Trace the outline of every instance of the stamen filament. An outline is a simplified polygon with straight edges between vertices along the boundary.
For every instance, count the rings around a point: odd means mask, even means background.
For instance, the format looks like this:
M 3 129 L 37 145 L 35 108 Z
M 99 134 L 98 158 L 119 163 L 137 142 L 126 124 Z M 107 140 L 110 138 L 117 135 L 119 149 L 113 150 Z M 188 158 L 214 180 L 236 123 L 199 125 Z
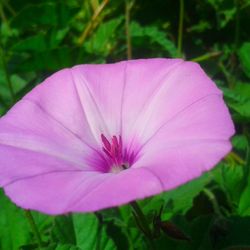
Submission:
M 123 152 L 123 147 L 122 138 L 119 134 L 119 137 L 114 135 L 114 137 L 113 135 L 109 141 L 106 136 L 103 134 L 101 134 L 101 138 L 103 146 L 102 149 L 105 154 L 108 158 L 108 162 L 110 162 L 110 171 L 113 172 L 120 172 L 120 171 L 128 168 L 133 160 L 134 155 L 133 153 L 128 155 L 127 149 L 125 148 Z

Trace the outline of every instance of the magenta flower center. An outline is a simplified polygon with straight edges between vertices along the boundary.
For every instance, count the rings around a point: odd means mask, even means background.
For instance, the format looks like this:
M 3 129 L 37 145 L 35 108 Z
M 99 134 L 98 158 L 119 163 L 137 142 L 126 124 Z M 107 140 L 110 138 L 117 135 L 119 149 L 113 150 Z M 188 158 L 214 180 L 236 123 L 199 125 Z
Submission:
M 135 159 L 134 154 L 133 152 L 129 154 L 126 148 L 123 148 L 123 145 L 121 136 L 114 136 L 109 140 L 102 134 L 101 133 L 101 138 L 103 145 L 102 149 L 109 164 L 109 170 L 108 172 L 116 173 L 128 168 L 132 165 Z

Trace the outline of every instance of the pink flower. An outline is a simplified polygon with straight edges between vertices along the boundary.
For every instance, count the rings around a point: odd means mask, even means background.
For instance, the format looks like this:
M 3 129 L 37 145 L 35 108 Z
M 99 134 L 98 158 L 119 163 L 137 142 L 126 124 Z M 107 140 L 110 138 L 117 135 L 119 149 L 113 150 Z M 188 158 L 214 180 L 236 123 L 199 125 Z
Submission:
M 35 88 L 13 107 L 0 121 L 0 184 L 13 202 L 26 209 L 34 209 L 50 214 L 59 214 L 69 212 L 87 212 L 120 205 L 136 199 L 142 199 L 174 188 L 201 175 L 204 171 L 208 171 L 230 151 L 231 145 L 229 138 L 234 134 L 234 127 L 227 108 L 223 101 L 222 93 L 197 64 L 176 59 L 149 59 L 147 60 L 135 60 L 103 65 L 81 65 L 59 71 Z

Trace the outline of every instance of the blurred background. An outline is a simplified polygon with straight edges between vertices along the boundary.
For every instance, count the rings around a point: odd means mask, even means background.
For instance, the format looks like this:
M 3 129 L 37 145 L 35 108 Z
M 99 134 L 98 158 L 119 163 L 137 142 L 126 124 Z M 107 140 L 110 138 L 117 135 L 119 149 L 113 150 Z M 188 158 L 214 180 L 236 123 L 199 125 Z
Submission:
M 77 64 L 114 62 L 134 58 L 169 57 L 173 58 L 180 57 L 200 63 L 202 67 L 224 93 L 224 98 L 231 112 L 237 131 L 233 139 L 233 150 L 214 170 L 180 188 L 156 197 L 153 203 L 141 202 L 144 209 L 148 214 L 159 208 L 159 199 L 165 203 L 163 218 L 170 220 L 183 230 L 193 240 L 187 244 L 183 239 L 177 239 L 167 231 L 161 232 L 167 236 L 160 239 L 158 249 L 196 249 L 250 249 L 250 86 L 250 0 L 93 0 L 0 0 L 0 116 L 37 84 L 54 72 L 65 67 L 70 67 Z M 100 223 L 107 230 L 105 238 L 113 241 L 98 249 L 144 249 L 143 236 L 137 232 L 131 220 L 131 213 L 127 212 L 128 208 L 124 205 L 121 209 L 124 221 L 121 227 L 121 218 L 114 212 L 104 212 L 98 217 L 74 217 L 49 217 L 34 212 L 33 215 L 41 233 L 42 240 L 48 249 L 64 250 L 73 249 L 96 249 L 97 233 Z M 23 210 L 16 208 L 0 191 L 0 249 L 37 249 L 36 238 L 25 218 Z M 95 238 L 80 240 L 79 221 L 85 222 L 87 232 L 94 232 Z M 129 232 L 131 227 L 133 233 Z

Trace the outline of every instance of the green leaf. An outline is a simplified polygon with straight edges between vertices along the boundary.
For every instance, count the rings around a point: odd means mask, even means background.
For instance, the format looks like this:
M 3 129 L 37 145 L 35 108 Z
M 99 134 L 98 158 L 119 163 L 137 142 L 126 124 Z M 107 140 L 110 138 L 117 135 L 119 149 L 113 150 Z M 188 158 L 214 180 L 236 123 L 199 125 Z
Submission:
M 121 23 L 123 19 L 121 18 L 117 18 L 106 22 L 102 23 L 97 30 L 84 44 L 85 50 L 89 53 L 100 54 L 104 56 L 108 55 L 110 50 L 113 48 L 114 44 L 116 42 L 115 38 L 114 40 L 115 32 Z
M 5 76 L 5 72 L 0 68 L 0 94 L 2 98 L 6 101 L 11 99 L 10 91 L 7 85 L 7 81 Z
M 33 52 L 41 52 L 46 50 L 47 49 L 48 49 L 47 43 L 45 38 L 45 34 L 36 34 L 38 35 L 31 36 L 20 41 L 12 47 L 12 50 L 20 52 L 28 51 Z
M 45 3 L 46 4 L 32 5 L 27 5 L 12 19 L 11 26 L 19 29 L 23 29 L 33 27 L 39 24 L 40 25 L 56 25 L 58 21 L 57 22 L 57 17 L 56 8 L 55 4 Z
M 76 239 L 76 245 L 82 250 L 96 250 L 100 249 L 105 250 L 117 249 L 113 241 L 109 236 L 108 238 L 107 229 L 105 225 L 99 223 L 98 218 L 93 214 L 73 214 L 72 216 L 74 227 Z
M 0 105 L 0 117 L 4 114 L 5 110 L 5 108 L 1 106 L 1 102 Z
M 238 113 L 243 117 L 246 118 L 250 118 L 250 100 L 249 100 L 244 103 L 229 103 L 229 105 L 232 109 Z
M 26 57 L 19 59 L 20 61 L 15 64 L 17 65 L 13 65 L 15 70 L 19 72 L 29 72 L 46 70 L 49 71 L 53 71 L 58 70 L 62 68 L 69 67 L 73 65 L 73 61 L 75 58 L 74 48 L 64 47 L 59 47 L 56 49 L 48 50 L 41 52 L 32 53 Z
M 53 243 L 48 246 L 41 249 L 42 250 L 82 250 L 76 246 L 69 244 L 57 244 Z M 25 245 L 25 248 L 19 249 L 22 250 L 37 250 L 37 248 L 29 248 L 29 246 L 26 247 Z
M 27 5 L 16 15 L 14 17 L 11 21 L 11 26 L 21 31 L 28 30 L 33 30 L 38 27 L 48 28 L 56 26 L 61 28 L 65 28 L 69 23 L 71 19 L 74 15 L 76 13 L 76 9 L 71 7 L 66 4 L 55 2 L 49 2 L 51 3 L 46 3 Z
M 211 25 L 208 21 L 202 20 L 200 20 L 199 23 L 198 23 L 194 25 L 189 28 L 188 27 L 188 32 L 194 32 L 201 33 L 207 30 L 207 29 L 211 29 Z
M 131 37 L 136 38 L 136 37 L 140 37 L 149 38 L 152 43 L 155 43 L 159 45 L 173 57 L 177 57 L 178 55 L 177 49 L 172 41 L 169 40 L 166 36 L 165 32 L 161 31 L 155 26 L 146 26 L 144 27 L 139 24 L 140 23 L 135 22 L 131 22 L 130 28 L 131 32 Z
M 27 244 L 30 240 L 30 236 L 29 227 L 28 223 L 27 223 L 25 215 L 23 211 L 15 206 L 14 204 L 10 202 L 8 198 L 4 195 L 3 190 L 0 190 L 0 249 L 7 250 L 16 250 L 23 245 Z
M 172 202 L 173 207 L 173 211 L 176 212 L 184 214 L 187 210 L 191 208 L 193 204 L 193 200 L 203 189 L 211 180 L 209 173 L 205 173 L 200 177 L 194 180 L 189 182 L 174 190 L 167 192 L 163 194 L 163 198 L 166 202 L 171 204 Z
M 193 221 L 192 220 L 187 228 L 186 226 L 187 232 L 187 234 L 191 237 L 191 241 L 184 245 L 179 245 L 178 250 L 191 250 L 195 249 L 206 250 L 211 250 L 213 249 L 212 244 L 210 237 L 210 231 L 213 224 L 213 220 L 212 216 L 199 216 L 201 217 L 196 217 Z
M 54 225 L 52 229 L 52 240 L 55 242 L 66 244 L 66 243 L 74 245 L 76 244 L 76 241 L 74 227 L 71 215 L 65 215 L 63 216 L 59 216 L 55 217 L 54 221 Z
M 63 28 L 58 30 L 59 29 L 52 29 L 49 35 L 49 48 L 54 49 L 58 47 L 69 31 L 69 27 L 67 27 Z
M 168 191 L 155 197 L 154 199 L 158 200 L 159 199 L 165 202 L 167 211 L 165 213 L 166 218 L 165 219 L 172 217 L 175 213 L 184 214 L 192 207 L 193 203 L 193 200 L 203 189 L 211 180 L 211 174 L 207 173 L 205 173 L 200 177 L 181 186 L 173 190 Z
M 240 201 L 238 211 L 239 215 L 244 216 L 250 216 L 250 185 L 248 185 L 244 191 L 240 198 Z
M 228 23 L 234 19 L 236 12 L 236 7 L 233 1 L 223 0 L 208 0 L 208 4 L 209 3 L 212 5 L 216 12 L 218 24 L 219 28 L 224 28 Z
M 250 86 L 248 83 L 244 83 L 238 82 L 235 87 L 235 89 L 221 88 L 223 91 L 225 98 L 227 101 L 228 106 L 238 114 L 244 119 L 249 119 L 250 115 Z
M 238 209 L 239 214 L 243 216 L 250 216 L 250 153 L 249 142 L 248 142 L 246 158 L 246 162 L 244 168 L 244 178 L 243 183 L 245 186 L 245 188 L 243 192 L 240 197 L 240 201 Z
M 23 78 L 16 74 L 14 74 L 10 76 L 10 80 L 15 94 L 17 93 L 27 85 L 26 79 L 25 81 Z
M 243 97 L 247 99 L 250 99 L 250 83 L 237 82 L 233 90 L 236 94 L 237 93 Z
M 70 245 L 66 244 L 68 245 L 57 245 L 55 249 L 56 250 L 80 250 L 78 247 Z
M 242 218 L 237 216 L 233 216 L 228 218 L 225 222 L 224 232 L 218 231 L 217 231 L 215 236 L 219 239 L 217 244 L 216 245 L 216 249 L 228 249 L 226 250 L 233 249 L 240 249 L 245 250 L 250 249 L 250 218 Z
M 219 27 L 222 28 L 224 28 L 228 23 L 234 19 L 236 12 L 236 8 L 234 7 L 230 9 L 228 9 L 222 10 L 218 12 Z
M 246 150 L 247 148 L 248 143 L 247 139 L 245 135 L 235 135 L 232 139 L 232 143 L 234 148 L 238 150 Z
M 215 181 L 219 184 L 221 189 L 229 196 L 231 202 L 235 204 L 238 204 L 240 198 L 239 193 L 242 193 L 243 188 L 243 176 L 244 178 L 243 166 L 237 165 L 233 165 L 222 163 L 220 163 L 212 172 Z
M 123 229 L 114 224 L 114 221 L 109 221 L 109 222 L 104 224 L 106 224 L 106 231 L 109 238 L 113 240 L 117 248 L 117 249 L 121 250 L 125 250 L 129 249 L 129 242 L 126 236 L 127 236 L 124 227 Z
M 246 42 L 240 47 L 242 48 L 240 48 L 238 53 L 241 64 L 246 75 L 250 78 L 250 42 Z
M 230 103 L 245 103 L 248 99 L 248 97 L 243 94 L 239 91 L 235 92 L 237 91 L 231 89 L 225 88 L 221 88 L 226 99 Z

